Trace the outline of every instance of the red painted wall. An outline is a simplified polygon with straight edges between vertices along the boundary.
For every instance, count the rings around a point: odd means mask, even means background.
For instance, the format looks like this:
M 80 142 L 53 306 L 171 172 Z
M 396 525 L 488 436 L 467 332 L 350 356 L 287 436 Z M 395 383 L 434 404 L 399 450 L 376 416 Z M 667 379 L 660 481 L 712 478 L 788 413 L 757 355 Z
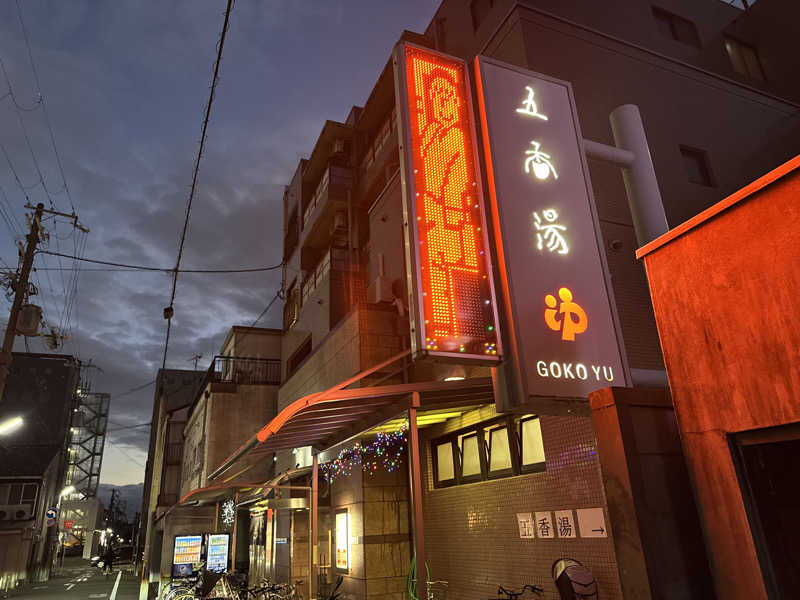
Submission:
M 699 505 L 718 597 L 732 599 L 767 598 L 741 495 L 725 434 L 800 421 L 800 216 L 800 156 L 640 250 L 638 256 L 644 256 L 654 309 L 684 449 Z

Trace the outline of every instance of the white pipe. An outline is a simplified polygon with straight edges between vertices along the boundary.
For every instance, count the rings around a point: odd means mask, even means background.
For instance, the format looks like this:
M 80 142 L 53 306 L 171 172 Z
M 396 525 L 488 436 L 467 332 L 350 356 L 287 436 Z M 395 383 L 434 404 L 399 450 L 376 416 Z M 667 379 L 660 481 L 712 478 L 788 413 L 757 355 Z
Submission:
M 666 232 L 669 228 L 665 214 L 662 200 L 640 113 L 637 106 L 629 104 L 617 107 L 610 115 L 610 122 L 616 146 L 632 153 L 635 158 L 630 166 L 623 168 L 623 177 L 638 244 L 642 246 Z
M 625 168 L 633 165 L 635 158 L 634 154 L 630 151 L 586 139 L 583 139 L 583 145 L 585 154 L 590 158 L 610 163 Z

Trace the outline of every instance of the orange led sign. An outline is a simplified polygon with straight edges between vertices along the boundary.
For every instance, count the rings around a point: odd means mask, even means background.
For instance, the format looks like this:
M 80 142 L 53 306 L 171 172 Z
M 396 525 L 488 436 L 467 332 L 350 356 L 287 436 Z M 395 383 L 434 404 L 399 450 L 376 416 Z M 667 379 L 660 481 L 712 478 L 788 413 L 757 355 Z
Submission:
M 404 43 L 395 52 L 395 73 L 401 132 L 404 184 L 407 260 L 412 311 L 412 335 L 416 354 L 448 355 L 494 361 L 499 359 L 497 320 L 481 186 L 476 158 L 476 145 L 466 64 L 462 60 Z

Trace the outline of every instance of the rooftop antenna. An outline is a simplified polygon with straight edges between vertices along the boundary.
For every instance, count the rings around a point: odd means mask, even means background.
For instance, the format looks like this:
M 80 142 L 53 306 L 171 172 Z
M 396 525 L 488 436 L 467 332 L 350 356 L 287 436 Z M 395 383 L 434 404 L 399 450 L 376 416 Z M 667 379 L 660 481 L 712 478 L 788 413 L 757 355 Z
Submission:
M 186 360 L 189 362 L 194 361 L 194 370 L 196 371 L 197 369 L 198 361 L 204 356 L 201 354 L 197 354 L 192 357 Z

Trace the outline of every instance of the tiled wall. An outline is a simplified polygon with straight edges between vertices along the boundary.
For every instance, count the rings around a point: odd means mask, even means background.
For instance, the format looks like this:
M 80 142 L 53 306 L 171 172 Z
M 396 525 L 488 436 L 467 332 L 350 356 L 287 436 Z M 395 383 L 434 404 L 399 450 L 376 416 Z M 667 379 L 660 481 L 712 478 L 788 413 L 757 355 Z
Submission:
M 433 489 L 431 461 L 427 440 L 491 417 L 495 413 L 491 406 L 421 432 L 426 488 L 424 500 L 426 557 L 432 579 L 449 581 L 447 597 L 468 600 L 483 600 L 494 597 L 498 584 L 518 589 L 527 582 L 545 588 L 544 598 L 558 600 L 558 595 L 550 575 L 552 563 L 560 557 L 569 557 L 580 561 L 590 569 L 599 583 L 601 599 L 622 599 L 612 538 L 568 539 L 520 539 L 516 514 L 571 509 L 604 507 L 606 527 L 610 527 L 602 485 L 591 418 L 587 417 L 541 417 L 541 424 L 546 460 L 546 472 L 537 473 L 439 489 Z

